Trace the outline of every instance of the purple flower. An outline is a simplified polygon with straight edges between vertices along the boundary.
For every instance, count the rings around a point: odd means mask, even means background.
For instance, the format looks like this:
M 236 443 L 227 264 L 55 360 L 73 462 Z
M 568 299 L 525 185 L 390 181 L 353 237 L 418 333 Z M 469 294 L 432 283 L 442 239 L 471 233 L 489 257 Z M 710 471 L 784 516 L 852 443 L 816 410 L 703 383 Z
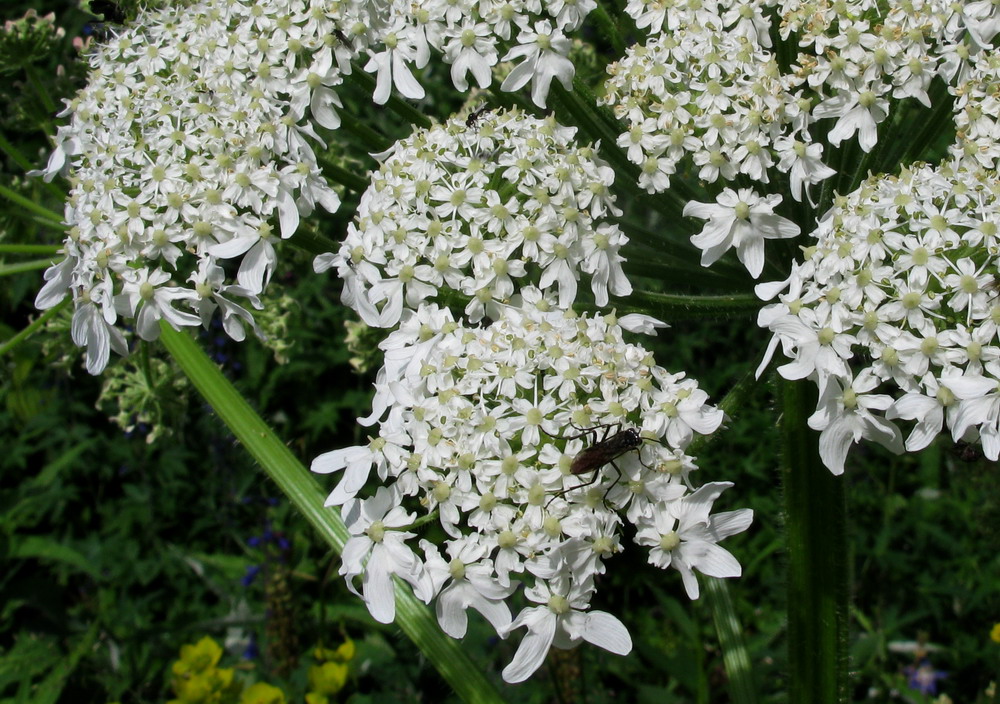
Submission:
M 906 667 L 904 671 L 908 679 L 908 683 L 911 689 L 917 690 L 924 694 L 933 695 L 937 693 L 937 681 L 948 677 L 948 672 L 935 670 L 931 662 L 925 658 L 919 662 L 919 664 Z

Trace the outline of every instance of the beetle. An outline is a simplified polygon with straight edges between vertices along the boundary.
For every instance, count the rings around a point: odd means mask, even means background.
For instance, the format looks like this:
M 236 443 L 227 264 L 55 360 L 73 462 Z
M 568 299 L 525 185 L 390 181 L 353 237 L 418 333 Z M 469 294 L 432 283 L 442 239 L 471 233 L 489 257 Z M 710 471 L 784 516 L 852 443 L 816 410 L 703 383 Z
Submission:
M 609 463 L 615 470 L 618 475 L 605 492 L 605 496 L 621 479 L 622 473 L 614 460 L 633 450 L 637 450 L 643 445 L 643 439 L 635 428 L 621 429 L 619 422 L 592 426 L 573 436 L 553 436 L 568 440 L 590 436 L 591 444 L 579 452 L 573 459 L 570 465 L 570 474 L 577 476 L 591 472 L 595 473 L 590 481 L 563 490 L 554 494 L 549 501 L 570 491 L 592 485 L 600 478 L 600 468 Z M 606 431 L 600 441 L 596 440 L 597 431 L 602 428 Z

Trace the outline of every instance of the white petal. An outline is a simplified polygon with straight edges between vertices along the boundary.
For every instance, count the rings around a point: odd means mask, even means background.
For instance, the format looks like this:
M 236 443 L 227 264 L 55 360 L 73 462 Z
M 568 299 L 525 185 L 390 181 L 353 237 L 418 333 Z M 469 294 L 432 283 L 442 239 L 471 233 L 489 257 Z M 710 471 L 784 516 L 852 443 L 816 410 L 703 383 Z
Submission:
M 522 640 L 512 662 L 506 666 L 502 672 L 503 680 L 509 683 L 516 683 L 524 681 L 529 677 L 542 665 L 554 638 L 556 626 L 556 616 L 546 607 L 537 607 L 530 610 L 535 612 L 529 631 Z
M 620 655 L 627 655 L 631 650 L 633 645 L 629 632 L 619 619 L 609 613 L 598 611 L 586 613 L 586 624 L 581 633 L 582 637 L 587 641 L 612 653 Z

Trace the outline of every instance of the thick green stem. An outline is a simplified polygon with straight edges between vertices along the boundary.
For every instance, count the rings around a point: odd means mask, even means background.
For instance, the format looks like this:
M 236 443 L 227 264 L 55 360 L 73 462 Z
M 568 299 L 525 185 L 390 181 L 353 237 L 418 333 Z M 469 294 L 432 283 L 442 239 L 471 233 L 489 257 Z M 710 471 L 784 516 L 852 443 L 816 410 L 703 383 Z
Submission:
M 373 129 L 359 119 L 349 115 L 342 115 L 340 128 L 358 138 L 366 149 L 374 153 L 378 153 L 387 150 L 392 144 L 392 140 Z
M 360 193 L 366 190 L 370 184 L 367 172 L 364 176 L 351 172 L 339 165 L 334 163 L 331 159 L 321 156 L 319 160 L 324 176 L 340 184 L 349 189 Z
M 937 78 L 931 85 L 930 96 L 932 108 L 931 114 L 920 121 L 920 130 L 908 139 L 895 139 L 892 144 L 898 148 L 891 153 L 878 165 L 881 170 L 895 173 L 899 164 L 909 164 L 918 158 L 931 161 L 939 156 L 926 153 L 928 146 L 934 147 L 940 144 L 941 135 L 954 132 L 954 119 L 953 114 L 954 98 L 949 94 L 947 84 Z M 905 149 L 900 155 L 898 147 L 905 145 Z
M 41 245 L 19 244 L 0 244 L 0 255 L 7 254 L 37 254 L 57 256 L 60 248 L 60 245 Z
M 783 451 L 781 472 L 785 504 L 788 558 L 788 626 L 789 678 L 788 703 L 840 704 L 846 701 L 848 574 L 845 495 L 842 478 L 833 476 L 819 458 L 817 434 L 808 428 L 806 420 L 814 408 L 815 390 L 805 381 L 792 382 L 781 380 L 779 386 L 782 408 L 781 432 Z
M 727 580 L 709 578 L 704 581 L 705 591 L 723 654 L 731 703 L 736 704 L 754 704 L 757 700 L 752 664 L 741 626 L 734 609 Z
M 594 9 L 591 16 L 595 20 L 600 32 L 606 37 L 616 54 L 620 55 L 624 54 L 625 48 L 625 42 L 619 29 L 619 23 L 608 11 L 603 1 L 598 0 L 597 5 Z
M 738 294 L 711 296 L 695 296 L 679 294 L 670 294 L 646 291 L 635 291 L 625 299 L 617 300 L 612 302 L 620 314 L 631 313 L 639 313 L 648 314 L 668 320 L 676 320 L 714 318 L 725 318 L 740 315 L 748 317 L 762 306 L 762 302 L 751 294 Z
M 48 116 L 57 113 L 57 107 L 46 87 L 49 83 L 40 80 L 37 70 L 30 66 L 25 66 L 25 71 L 29 81 L 40 101 L 45 111 L 45 116 L 39 116 L 39 125 L 44 134 L 51 136 L 56 134 L 56 130 Z
M 257 462 L 313 527 L 324 541 L 339 553 L 351 536 L 336 509 L 324 507 L 325 496 L 315 479 L 256 413 L 187 332 L 174 331 L 167 323 L 161 323 L 161 341 L 195 387 Z M 465 702 L 499 703 L 504 701 L 491 682 L 475 665 L 458 642 L 444 635 L 429 609 L 415 597 L 409 587 L 397 582 L 395 586 L 396 600 L 396 623 L 438 670 Z

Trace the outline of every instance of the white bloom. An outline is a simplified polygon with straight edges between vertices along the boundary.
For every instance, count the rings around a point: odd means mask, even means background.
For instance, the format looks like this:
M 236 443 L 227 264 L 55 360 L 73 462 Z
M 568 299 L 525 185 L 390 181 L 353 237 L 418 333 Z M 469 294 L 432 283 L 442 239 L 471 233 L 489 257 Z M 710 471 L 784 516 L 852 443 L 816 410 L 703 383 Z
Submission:
M 706 575 L 719 578 L 740 576 L 741 568 L 737 560 L 727 551 L 717 545 L 720 540 L 746 530 L 752 521 L 753 512 L 748 509 L 708 516 L 713 504 L 724 490 L 732 486 L 730 482 L 708 483 L 680 500 L 663 506 L 652 512 L 652 520 L 643 522 L 635 537 L 637 543 L 651 547 L 649 562 L 661 568 L 674 567 L 680 573 L 689 599 L 699 598 L 699 586 L 692 570 L 699 571 Z
M 843 92 L 822 102 L 813 109 L 813 116 L 817 118 L 839 118 L 827 136 L 831 144 L 837 146 L 844 140 L 851 137 L 857 132 L 859 136 L 859 143 L 863 151 L 870 152 L 877 142 L 877 125 L 888 116 L 888 100 L 870 89 L 857 92 Z
M 506 78 L 501 86 L 501 90 L 508 91 L 518 90 L 530 82 L 532 86 L 531 94 L 532 100 L 538 107 L 545 108 L 551 81 L 557 78 L 567 91 L 572 90 L 572 80 L 575 73 L 574 65 L 567 57 L 572 43 L 559 29 L 555 29 L 547 19 L 534 23 L 534 30 L 524 29 L 518 36 L 519 45 L 513 48 L 503 57 L 502 61 L 514 61 L 522 59 Z
M 354 500 L 344 507 L 345 522 L 353 537 L 347 541 L 341 556 L 342 563 L 339 573 L 345 577 L 348 588 L 364 599 L 373 617 L 381 623 L 391 623 L 395 616 L 394 588 L 391 577 L 396 575 L 418 587 L 423 565 L 404 541 L 415 534 L 399 529 L 413 522 L 414 516 L 405 512 L 390 489 L 381 486 L 375 496 L 365 500 Z M 362 587 L 363 593 L 359 594 L 353 584 L 353 577 L 363 575 Z
M 417 133 L 393 146 L 361 200 L 358 213 L 338 254 L 320 254 L 313 266 L 318 270 L 335 267 L 345 281 L 342 300 L 357 311 L 367 325 L 393 327 L 406 310 L 414 309 L 446 287 L 469 298 L 466 314 L 474 323 L 517 299 L 521 287 L 539 270 L 537 284 L 546 300 L 568 309 L 576 299 L 581 279 L 587 281 L 598 305 L 607 304 L 610 295 L 626 296 L 632 289 L 623 271 L 620 251 L 629 241 L 618 227 L 606 219 L 617 212 L 608 189 L 613 183 L 613 172 L 587 147 L 577 147 L 572 141 L 575 130 L 516 111 L 481 114 L 472 126 L 457 120 Z
M 719 549 L 703 547 L 747 527 L 750 513 L 708 515 L 718 489 L 691 493 L 688 479 L 696 459 L 683 452 L 695 438 L 717 431 L 724 417 L 693 380 L 653 365 L 647 350 L 625 342 L 617 316 L 576 316 L 568 312 L 539 310 L 539 291 L 526 288 L 522 308 L 502 307 L 494 323 L 474 327 L 454 320 L 446 309 L 424 304 L 403 316 L 399 328 L 382 343 L 387 362 L 377 377 L 375 409 L 365 424 L 377 424 L 379 434 L 367 444 L 317 456 L 312 468 L 318 472 L 346 471 L 326 503 L 340 503 L 353 535 L 342 572 L 347 578 L 363 577 L 370 610 L 381 620 L 388 617 L 387 576 L 395 573 L 415 585 L 421 599 L 434 599 L 441 628 L 457 638 L 465 634 L 468 608 L 477 610 L 504 636 L 523 625 L 529 630 L 503 677 L 520 682 L 537 669 L 549 647 L 572 647 L 585 640 L 616 653 L 628 652 L 631 643 L 626 629 L 613 615 L 586 610 L 596 575 L 605 572 L 608 560 L 621 550 L 622 521 L 631 520 L 641 529 L 660 513 L 682 521 L 690 546 L 714 556 L 703 560 L 692 552 L 673 565 L 684 572 L 688 565 L 717 576 L 734 576 L 740 569 L 731 556 L 722 565 Z M 416 536 L 404 530 L 418 515 L 431 517 L 443 528 L 445 539 L 439 544 L 420 543 L 427 560 L 421 569 L 411 551 Z M 541 605 L 523 610 L 512 623 L 506 600 L 525 584 L 528 598 Z M 615 449 L 614 466 L 587 458 L 587 448 L 606 441 Z M 375 468 L 382 483 L 374 500 L 361 499 Z M 656 321 L 640 316 L 630 322 L 639 328 L 652 328 Z
M 851 444 L 859 442 L 862 438 L 875 441 L 898 454 L 904 450 L 899 428 L 873 411 L 885 411 L 893 403 L 890 396 L 870 393 L 878 384 L 878 378 L 866 370 L 853 379 L 832 378 L 822 390 L 817 410 L 808 420 L 809 427 L 820 431 L 819 450 L 823 462 L 834 475 L 843 474 L 846 456 Z
M 774 213 L 774 208 L 781 203 L 781 195 L 761 197 L 750 189 L 741 189 L 737 192 L 727 188 L 717 197 L 715 204 L 690 201 L 684 206 L 683 215 L 708 220 L 701 232 L 691 237 L 691 243 L 703 251 L 701 265 L 707 267 L 716 261 L 732 247 L 736 247 L 738 257 L 753 277 L 757 278 L 764 267 L 764 239 L 782 239 L 797 236 L 801 230 L 795 223 Z
M 823 400 L 809 424 L 821 432 L 821 453 L 831 471 L 842 472 L 850 445 L 866 438 L 900 451 L 902 437 L 893 420 L 910 421 L 905 448 L 913 452 L 928 446 L 941 432 L 949 432 L 954 440 L 981 441 L 988 455 L 1000 453 L 995 408 L 986 397 L 998 380 L 1000 309 L 994 287 L 995 252 L 1000 245 L 1000 207 L 997 202 L 1000 180 L 995 171 L 984 171 L 975 159 L 961 154 L 936 167 L 923 165 L 902 169 L 898 175 L 870 176 L 858 189 L 838 199 L 812 232 L 804 263 L 795 266 L 788 280 L 758 287 L 758 296 L 767 299 L 785 289 L 778 302 L 761 309 L 757 323 L 774 333 L 764 364 L 779 346 L 790 361 L 777 369 L 785 379 L 810 379 L 818 385 Z M 972 83 L 966 95 L 977 93 Z
M 76 304 L 74 341 L 87 347 L 87 371 L 98 374 L 107 363 L 110 349 L 124 354 L 128 341 L 121 328 L 131 325 L 142 339 L 155 339 L 162 319 L 177 328 L 208 324 L 215 310 L 222 310 L 224 330 L 236 340 L 245 338 L 245 324 L 254 329 L 253 314 L 278 258 L 267 238 L 275 219 L 284 238 L 294 234 L 301 214 L 309 215 L 317 203 L 334 211 L 340 200 L 322 178 L 311 143 L 321 144 L 310 124 L 311 119 L 334 127 L 340 74 L 323 39 L 333 28 L 308 21 L 289 0 L 275 0 L 268 8 L 289 18 L 287 27 L 263 21 L 249 4 L 200 2 L 148 13 L 92 54 L 90 82 L 69 104 L 70 123 L 60 127 L 45 176 L 71 172 L 74 185 L 65 212 L 69 227 L 64 260 L 49 272 L 36 304 L 47 309 L 70 293 Z M 108 106 L 127 99 L 127 107 L 109 117 Z M 225 271 L 237 271 L 238 286 L 226 280 Z M 219 267 L 222 258 L 237 260 L 238 267 Z M 101 309 L 95 316 L 91 301 Z
M 616 654 L 625 655 L 631 651 L 632 641 L 624 625 L 611 614 L 598 611 L 585 612 L 589 598 L 587 585 L 570 579 L 561 579 L 548 583 L 539 579 L 534 588 L 524 591 L 530 600 L 544 605 L 524 608 L 502 635 L 506 635 L 519 627 L 527 627 L 528 633 L 524 636 L 512 661 L 501 673 L 508 684 L 524 681 L 541 666 L 549 649 L 555 643 L 565 649 L 585 640 Z

